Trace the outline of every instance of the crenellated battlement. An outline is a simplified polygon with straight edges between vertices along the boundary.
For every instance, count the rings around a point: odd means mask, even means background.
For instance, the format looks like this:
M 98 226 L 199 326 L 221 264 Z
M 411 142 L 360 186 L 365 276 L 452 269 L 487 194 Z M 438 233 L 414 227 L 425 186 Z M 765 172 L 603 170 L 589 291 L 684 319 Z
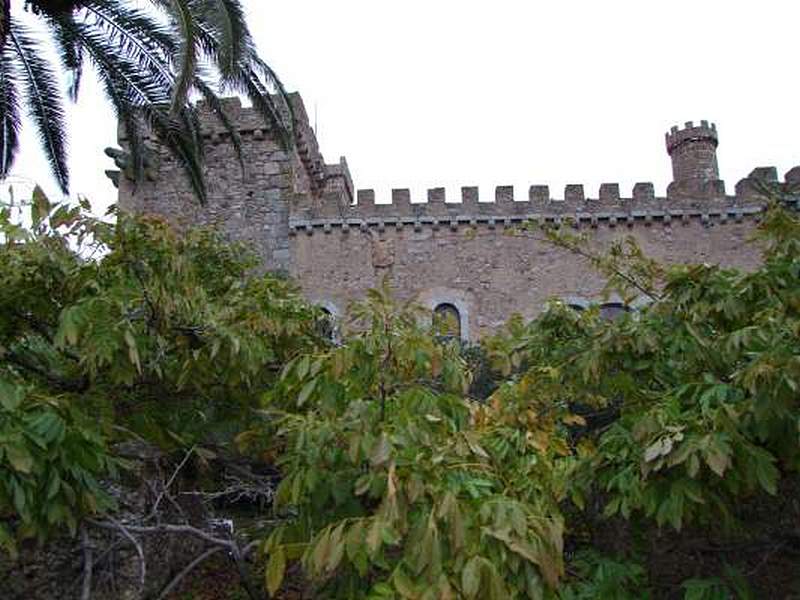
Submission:
M 356 193 L 356 202 L 347 209 L 349 215 L 355 217 L 391 216 L 408 217 L 424 214 L 441 215 L 460 213 L 490 214 L 498 216 L 514 216 L 536 210 L 541 212 L 559 214 L 576 210 L 588 212 L 604 211 L 611 208 L 629 210 L 661 207 L 672 208 L 687 206 L 695 207 L 707 204 L 705 198 L 701 204 L 695 200 L 674 200 L 666 196 L 656 196 L 654 183 L 640 182 L 634 185 L 629 194 L 622 195 L 619 183 L 602 183 L 595 194 L 586 194 L 584 184 L 567 184 L 560 196 L 551 195 L 549 186 L 540 184 L 530 185 L 524 197 L 516 197 L 515 187 L 511 185 L 496 186 L 492 192 L 484 196 L 478 186 L 462 186 L 457 197 L 449 197 L 444 187 L 429 188 L 424 198 L 412 198 L 410 188 L 396 188 L 391 190 L 391 201 L 387 203 L 376 203 L 376 194 L 374 189 L 359 189 Z M 736 195 L 724 195 L 712 200 L 714 204 L 729 206 L 740 206 L 752 204 L 762 204 L 765 191 L 771 187 L 797 183 L 800 176 L 800 165 L 787 172 L 782 182 L 778 179 L 776 167 L 762 167 L 754 169 L 751 174 L 736 184 Z
M 682 129 L 677 126 L 673 126 L 665 135 L 665 139 L 667 151 L 670 155 L 680 146 L 689 142 L 700 141 L 707 141 L 712 143 L 716 147 L 719 142 L 716 125 L 705 120 L 701 120 L 699 125 L 695 125 L 693 121 L 687 121 Z
M 693 219 L 706 223 L 736 221 L 762 213 L 765 206 L 764 196 L 770 189 L 797 190 L 789 201 L 795 205 L 800 197 L 800 165 L 787 172 L 783 181 L 778 181 L 776 167 L 759 167 L 736 185 L 736 195 L 702 200 L 677 200 L 664 196 L 655 196 L 653 183 L 641 182 L 634 185 L 630 195 L 622 196 L 618 183 L 603 183 L 596 194 L 585 197 L 583 184 L 568 184 L 561 198 L 552 197 L 548 186 L 539 184 L 530 186 L 524 199 L 516 199 L 513 185 L 497 186 L 489 198 L 483 198 L 477 186 L 463 186 L 459 198 L 448 198 L 444 187 L 429 188 L 425 200 L 412 202 L 410 190 L 406 188 L 392 189 L 390 203 L 375 203 L 375 190 L 362 188 L 356 192 L 356 203 L 344 209 L 295 211 L 290 222 L 290 234 L 301 230 L 311 234 L 318 227 L 329 233 L 336 226 L 345 231 L 354 226 L 381 229 L 387 226 L 402 227 L 447 227 L 454 230 L 461 226 L 485 225 L 489 226 L 518 224 L 529 220 L 554 223 L 568 222 L 575 226 L 603 226 L 687 223 Z

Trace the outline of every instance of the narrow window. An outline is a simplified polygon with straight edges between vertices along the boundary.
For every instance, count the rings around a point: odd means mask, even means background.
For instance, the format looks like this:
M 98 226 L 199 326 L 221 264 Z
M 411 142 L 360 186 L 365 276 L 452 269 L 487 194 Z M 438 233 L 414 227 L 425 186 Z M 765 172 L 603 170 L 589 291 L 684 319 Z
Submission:
M 461 339 L 461 322 L 459 310 L 453 304 L 447 303 L 440 303 L 434 310 L 434 328 L 442 337 Z
M 318 330 L 321 336 L 333 342 L 337 342 L 337 334 L 336 319 L 330 310 L 324 307 L 320 308 L 322 314 L 317 324 Z

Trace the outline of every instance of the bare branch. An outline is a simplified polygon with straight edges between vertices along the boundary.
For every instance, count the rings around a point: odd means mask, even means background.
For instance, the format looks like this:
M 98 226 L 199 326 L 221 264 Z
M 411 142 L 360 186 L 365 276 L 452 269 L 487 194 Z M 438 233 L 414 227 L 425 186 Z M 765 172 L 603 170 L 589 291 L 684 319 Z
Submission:
M 187 452 L 186 454 L 162 489 L 157 498 L 150 513 L 146 519 L 147 521 L 155 515 L 161 501 L 174 481 L 193 453 L 197 445 L 193 445 Z
M 119 522 L 109 517 L 110 523 L 104 523 L 92 520 L 88 521 L 93 524 L 108 529 L 115 529 L 121 532 L 123 536 L 133 544 L 137 552 L 140 563 L 140 588 L 143 593 L 145 588 L 146 574 L 146 563 L 144 553 L 140 543 L 135 538 L 131 533 L 128 528 Z
M 87 529 L 84 524 L 81 528 L 81 543 L 84 557 L 82 590 L 81 595 L 81 600 L 91 600 L 93 561 L 92 547 L 88 535 Z
M 127 525 L 123 527 L 128 536 L 132 533 L 149 534 L 169 533 L 184 534 L 188 534 L 203 540 L 211 544 L 227 548 L 232 551 L 236 545 L 234 541 L 216 537 L 207 532 L 189 525 L 181 525 L 164 524 L 153 526 L 141 526 Z M 110 518 L 111 523 L 92 519 L 88 521 L 95 526 L 106 529 L 118 529 L 123 526 Z
M 176 587 L 183 579 L 187 575 L 203 562 L 215 554 L 225 549 L 220 546 L 216 546 L 209 549 L 204 552 L 197 557 L 175 576 L 163 590 L 158 597 L 157 600 L 164 600 Z

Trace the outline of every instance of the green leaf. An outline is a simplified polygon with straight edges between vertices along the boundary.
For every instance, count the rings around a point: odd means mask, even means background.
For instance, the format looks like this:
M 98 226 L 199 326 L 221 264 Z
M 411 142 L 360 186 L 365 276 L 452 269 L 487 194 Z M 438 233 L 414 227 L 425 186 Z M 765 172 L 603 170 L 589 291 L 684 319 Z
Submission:
M 15 541 L 4 524 L 0 523 L 0 547 L 5 548 L 12 560 L 17 560 L 18 556 L 18 549 Z
M 392 577 L 392 581 L 397 592 L 404 598 L 417 599 L 420 595 L 419 590 L 412 580 L 408 577 L 402 567 L 398 567 L 394 572 Z
M 310 364 L 310 359 L 308 355 L 304 355 L 297 364 L 296 369 L 296 375 L 299 380 L 303 380 L 309 372 Z
M 25 393 L 24 389 L 4 380 L 0 379 L 0 404 L 6 411 L 15 411 L 20 405 L 25 396 Z
M 16 471 L 27 474 L 31 473 L 34 463 L 33 457 L 24 445 L 17 443 L 13 443 L 5 446 L 6 457 Z
M 475 556 L 469 559 L 462 570 L 461 579 L 462 593 L 468 598 L 476 598 L 480 590 L 481 576 L 481 561 L 479 557 Z
M 280 587 L 284 577 L 286 565 L 286 557 L 283 545 L 278 545 L 271 552 L 265 572 L 265 581 L 268 592 L 270 596 L 274 596 Z
M 34 188 L 32 195 L 31 212 L 31 217 L 34 228 L 38 227 L 44 219 L 46 219 L 51 209 L 51 205 L 49 200 L 40 186 L 36 185 Z
M 359 520 L 352 524 L 345 538 L 346 553 L 349 560 L 353 562 L 355 561 L 357 556 L 360 552 L 363 541 L 363 520 Z
M 317 384 L 318 379 L 312 379 L 305 384 L 301 390 L 298 396 L 297 403 L 298 408 L 303 406 L 313 392 Z

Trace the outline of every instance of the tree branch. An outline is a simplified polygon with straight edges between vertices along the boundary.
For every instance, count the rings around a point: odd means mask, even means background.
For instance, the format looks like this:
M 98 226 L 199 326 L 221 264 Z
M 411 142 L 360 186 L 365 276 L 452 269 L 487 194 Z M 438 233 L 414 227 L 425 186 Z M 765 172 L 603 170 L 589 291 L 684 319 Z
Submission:
M 215 546 L 202 553 L 191 562 L 168 583 L 159 595 L 157 600 L 164 600 L 177 586 L 183 579 L 187 575 L 203 562 L 215 554 L 225 549 L 220 546 Z
M 89 379 L 85 376 L 80 379 L 69 379 L 58 376 L 35 364 L 20 354 L 12 351 L 9 351 L 3 355 L 4 360 L 26 371 L 31 374 L 41 377 L 50 385 L 61 391 L 81 393 L 86 391 L 90 385 Z
M 123 536 L 133 544 L 137 552 L 140 563 L 140 588 L 143 593 L 145 588 L 146 574 L 146 563 L 144 553 L 140 543 L 135 539 L 127 527 L 112 518 L 109 518 L 110 523 L 105 523 L 89 520 L 90 523 L 103 528 L 114 529 L 121 532 Z
M 163 498 L 181 470 L 185 465 L 193 453 L 197 445 L 193 445 L 187 452 L 186 454 L 175 470 L 170 478 L 163 487 L 157 498 L 149 515 L 145 520 L 148 520 L 156 514 L 160 503 Z
M 93 562 L 93 556 L 92 549 L 86 527 L 85 525 L 81 527 L 81 543 L 84 557 L 82 590 L 81 595 L 81 600 L 90 600 L 91 597 Z

